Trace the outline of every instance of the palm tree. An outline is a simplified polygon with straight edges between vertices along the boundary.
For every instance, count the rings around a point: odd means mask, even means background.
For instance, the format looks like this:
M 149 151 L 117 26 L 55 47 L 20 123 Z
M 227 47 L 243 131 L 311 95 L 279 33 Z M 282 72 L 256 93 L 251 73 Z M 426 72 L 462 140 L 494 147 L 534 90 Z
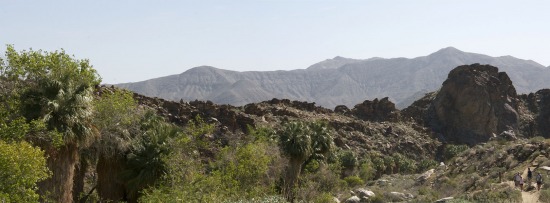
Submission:
M 112 92 L 102 91 L 103 93 L 95 99 L 94 107 L 94 124 L 101 132 L 100 138 L 93 143 L 91 149 L 91 160 L 89 162 L 96 165 L 97 179 L 97 190 L 99 197 L 103 200 L 116 202 L 125 200 L 127 192 L 126 187 L 123 181 L 120 177 L 125 168 L 126 161 L 126 155 L 135 136 L 140 133 L 139 118 L 143 116 L 141 109 L 139 109 L 137 103 L 133 98 L 131 93 L 120 90 L 116 90 Z
M 308 160 L 323 158 L 332 149 L 333 143 L 332 137 L 326 123 L 318 122 L 307 123 L 299 122 L 289 122 L 283 125 L 282 130 L 279 131 L 279 144 L 282 151 L 289 159 L 289 163 L 286 174 L 283 192 L 288 201 L 292 202 L 294 198 L 293 190 L 303 167 L 307 164 Z
M 48 136 L 28 137 L 30 141 L 40 146 L 46 151 L 48 168 L 53 172 L 51 178 L 39 183 L 39 194 L 44 195 L 48 194 L 50 199 L 57 202 L 72 202 L 72 195 L 74 168 L 79 158 L 78 153 L 79 147 L 85 145 L 97 135 L 91 125 L 92 111 L 92 97 L 93 87 L 101 81 L 87 60 L 77 60 L 73 59 L 63 51 L 59 52 L 25 51 L 18 53 L 9 45 L 6 53 L 7 59 L 3 74 L 24 82 L 26 87 L 21 96 L 22 107 L 21 112 L 28 121 L 40 119 L 45 123 L 49 133 L 43 133 Z
M 139 195 L 142 190 L 155 183 L 159 178 L 165 174 L 167 170 L 167 166 L 164 158 L 172 151 L 168 143 L 170 139 L 175 138 L 181 135 L 182 130 L 178 127 L 166 122 L 160 117 L 150 110 L 145 115 L 143 120 L 141 129 L 143 133 L 134 138 L 127 155 L 126 169 L 123 171 L 122 176 L 126 185 L 128 193 L 128 202 L 137 202 Z

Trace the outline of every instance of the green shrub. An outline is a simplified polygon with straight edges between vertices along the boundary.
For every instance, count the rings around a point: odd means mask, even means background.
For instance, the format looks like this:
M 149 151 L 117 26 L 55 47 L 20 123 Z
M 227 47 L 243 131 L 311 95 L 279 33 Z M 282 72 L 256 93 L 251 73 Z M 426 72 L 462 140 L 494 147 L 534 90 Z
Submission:
M 375 178 L 376 171 L 374 167 L 373 169 L 373 164 L 369 161 L 365 162 L 360 165 L 358 173 L 360 178 L 364 181 L 368 181 L 371 180 Z
M 445 160 L 449 160 L 453 158 L 459 154 L 469 149 L 470 148 L 466 145 L 447 145 L 444 150 L 444 154 L 443 155 Z
M 429 159 L 424 159 L 420 161 L 420 162 L 417 166 L 417 172 L 420 173 L 424 172 L 430 169 L 434 168 L 439 165 L 438 164 L 435 160 Z
M 420 197 L 418 198 L 419 202 L 433 202 L 438 199 L 440 195 L 439 194 L 437 191 L 429 187 L 422 187 L 418 189 L 418 193 Z
M 352 188 L 355 187 L 360 186 L 364 184 L 364 182 L 360 177 L 356 176 L 349 176 L 345 178 L 344 179 L 348 185 L 348 186 Z
M 380 192 L 379 194 L 373 197 L 370 197 L 367 202 L 370 203 L 385 203 L 386 201 L 385 202 L 384 197 Z
M 406 157 L 401 154 L 397 153 L 396 153 L 392 155 L 392 157 L 395 163 L 396 167 L 398 167 L 398 172 L 401 173 L 411 173 L 416 171 L 417 170 L 417 166 L 415 161 Z
M 322 194 L 315 198 L 314 198 L 312 202 L 319 203 L 334 203 L 334 197 L 329 193 L 322 193 Z
M 344 151 L 340 156 L 340 160 L 341 164 L 344 169 L 353 170 L 358 164 L 357 158 L 353 152 L 351 151 Z
M 372 165 L 375 170 L 375 177 L 378 177 L 386 171 L 387 166 L 386 166 L 383 158 L 375 155 L 376 156 L 371 157 L 371 159 Z
M 296 198 L 297 202 L 303 201 L 306 202 L 310 201 L 320 196 L 324 193 L 328 193 L 333 194 L 338 192 L 345 188 L 347 184 L 345 181 L 340 179 L 340 167 L 341 169 L 339 162 L 334 164 L 322 165 L 317 172 L 313 173 L 303 174 L 303 177 L 300 178 L 300 183 L 297 189 L 296 194 Z
M 29 144 L 25 142 L 12 143 L 8 144 L 0 139 L 0 202 L 38 202 L 40 196 L 36 193 L 37 187 L 36 182 L 49 178 L 50 174 L 46 166 L 46 161 L 43 150 L 33 147 Z

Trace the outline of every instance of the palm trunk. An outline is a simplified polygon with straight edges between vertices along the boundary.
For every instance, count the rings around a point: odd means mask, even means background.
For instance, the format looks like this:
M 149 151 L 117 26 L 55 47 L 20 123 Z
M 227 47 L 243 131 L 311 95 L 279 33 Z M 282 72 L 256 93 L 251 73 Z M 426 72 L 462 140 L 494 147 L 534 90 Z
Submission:
M 43 201 L 46 200 L 50 200 L 56 202 L 71 203 L 73 199 L 72 193 L 73 189 L 73 181 L 75 169 L 75 165 L 78 160 L 78 147 L 76 143 L 69 143 L 57 149 L 48 150 L 47 166 L 52 172 L 52 177 L 39 183 L 39 193 Z
M 290 158 L 289 163 L 289 165 L 287 169 L 287 175 L 286 173 L 284 188 L 283 193 L 287 200 L 287 201 L 292 202 L 294 201 L 294 187 L 296 183 L 301 172 L 302 165 L 305 161 L 303 159 L 295 158 Z
M 101 200 L 108 201 L 118 202 L 127 200 L 126 194 L 126 190 L 124 185 L 120 179 L 120 174 L 123 169 L 122 160 L 115 155 L 110 157 L 103 156 L 105 155 L 100 155 L 96 168 L 98 177 L 97 187 L 97 191 Z
M 75 173 L 73 191 L 73 201 L 76 202 L 80 202 L 81 197 L 84 193 L 85 176 L 88 169 L 88 160 L 84 160 L 83 156 L 82 158 L 81 156 L 80 164 L 76 165 L 75 168 Z

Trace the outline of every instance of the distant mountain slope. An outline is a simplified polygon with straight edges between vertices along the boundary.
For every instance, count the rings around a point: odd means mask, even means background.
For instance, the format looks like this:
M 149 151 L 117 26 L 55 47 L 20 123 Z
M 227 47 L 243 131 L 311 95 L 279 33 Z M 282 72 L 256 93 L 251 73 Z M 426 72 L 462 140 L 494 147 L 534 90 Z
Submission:
M 477 63 L 484 64 L 490 64 L 497 67 L 502 71 L 507 72 L 519 93 L 528 93 L 544 88 L 550 88 L 550 68 L 541 65 L 533 61 L 518 59 L 511 56 L 492 57 L 486 55 L 464 52 L 452 47 L 448 47 L 426 56 L 409 59 L 405 58 L 395 58 L 391 59 L 375 58 L 361 60 L 336 57 L 315 64 L 306 69 L 287 71 L 255 71 L 239 72 L 219 69 L 206 66 L 193 68 L 178 75 L 173 75 L 140 82 L 120 84 L 116 85 L 145 95 L 159 97 L 171 100 L 210 100 L 216 103 L 223 104 L 241 105 L 277 98 L 284 98 L 314 102 L 329 109 L 341 104 L 351 107 L 367 99 L 388 97 L 402 108 L 407 106 L 424 93 L 436 90 L 440 87 L 450 70 L 460 65 Z

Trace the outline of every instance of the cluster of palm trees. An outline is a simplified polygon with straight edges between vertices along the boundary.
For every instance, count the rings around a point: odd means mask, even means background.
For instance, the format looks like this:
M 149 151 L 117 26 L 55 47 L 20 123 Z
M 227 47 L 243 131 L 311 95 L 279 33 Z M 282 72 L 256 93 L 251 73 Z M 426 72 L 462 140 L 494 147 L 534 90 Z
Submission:
M 38 192 L 43 201 L 66 202 L 75 202 L 84 201 L 95 188 L 102 199 L 116 201 L 137 201 L 137 192 L 158 178 L 164 170 L 160 161 L 152 162 L 159 153 L 166 153 L 167 149 L 161 147 L 165 138 L 179 132 L 179 128 L 166 123 L 154 113 L 139 109 L 130 93 L 117 92 L 99 96 L 94 93 L 101 80 L 99 76 L 87 60 L 76 60 L 63 51 L 47 52 L 30 50 L 17 52 L 12 46 L 7 46 L 6 57 L 0 61 L 0 76 L 2 84 L 9 84 L 10 91 L 2 91 L 10 94 L 9 98 L 17 98 L 15 104 L 9 106 L 11 114 L 22 117 L 29 123 L 39 123 L 45 127 L 27 133 L 21 138 L 45 151 L 48 166 L 52 176 L 38 183 Z M 91 166 L 97 171 L 97 184 L 89 191 L 84 191 L 84 179 Z

